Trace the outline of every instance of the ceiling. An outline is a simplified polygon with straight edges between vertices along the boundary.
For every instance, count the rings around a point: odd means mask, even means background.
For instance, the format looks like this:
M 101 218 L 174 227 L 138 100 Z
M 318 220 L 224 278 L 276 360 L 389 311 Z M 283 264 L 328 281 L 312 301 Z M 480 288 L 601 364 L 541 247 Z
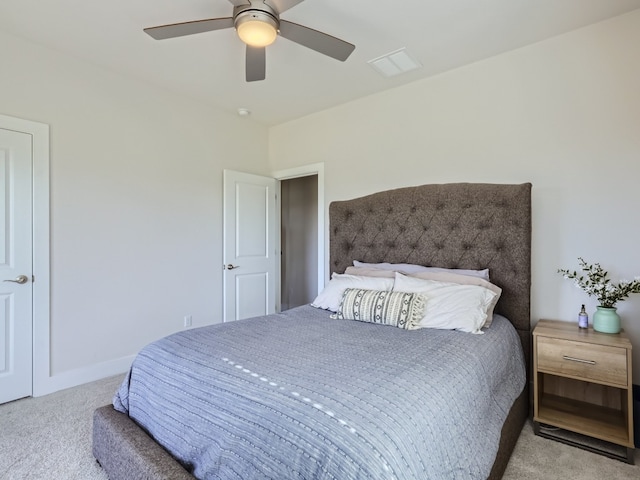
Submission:
M 210 105 L 234 112 L 241 108 L 250 110 L 252 119 L 267 125 L 275 125 L 358 98 L 431 76 L 640 8 L 639 0 L 306 0 L 282 14 L 282 18 L 328 33 L 356 45 L 354 53 L 343 63 L 281 38 L 267 48 L 266 81 L 245 83 L 244 47 L 232 28 L 161 41 L 154 40 L 141 30 L 146 27 L 200 19 L 231 16 L 232 4 L 224 0 L 0 0 L 0 30 L 7 32 Z M 390 78 L 382 77 L 366 62 L 403 47 L 423 66 L 418 69 Z

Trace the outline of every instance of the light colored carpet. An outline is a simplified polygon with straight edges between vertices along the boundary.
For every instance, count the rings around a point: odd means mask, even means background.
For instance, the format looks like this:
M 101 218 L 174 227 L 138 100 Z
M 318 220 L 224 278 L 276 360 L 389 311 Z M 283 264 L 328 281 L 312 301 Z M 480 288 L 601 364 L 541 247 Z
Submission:
M 97 408 L 110 402 L 124 376 L 117 376 L 58 392 L 44 397 L 23 399 L 0 406 L 0 480 L 44 479 L 51 480 L 107 480 L 107 476 L 96 463 L 91 452 L 92 412 Z
M 107 480 L 106 476 L 94 460 L 91 451 L 91 426 L 93 409 L 110 402 L 115 391 L 122 380 L 122 376 L 109 378 L 42 397 L 25 399 L 0 406 L 0 480 L 44 479 L 49 480 Z M 633 466 L 534 435 L 529 422 L 523 430 L 504 477 L 505 480 L 623 480 L 640 479 L 640 465 Z M 640 453 L 636 449 L 636 463 L 640 463 Z

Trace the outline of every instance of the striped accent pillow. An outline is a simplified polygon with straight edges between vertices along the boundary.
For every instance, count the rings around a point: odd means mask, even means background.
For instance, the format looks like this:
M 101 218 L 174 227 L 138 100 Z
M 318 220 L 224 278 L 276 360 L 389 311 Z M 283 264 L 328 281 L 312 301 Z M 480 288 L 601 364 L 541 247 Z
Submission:
M 424 295 L 413 293 L 358 289 L 347 288 L 344 292 L 339 310 L 334 317 L 338 319 L 347 319 L 394 326 L 409 330 L 417 328 L 422 317 L 425 304 Z

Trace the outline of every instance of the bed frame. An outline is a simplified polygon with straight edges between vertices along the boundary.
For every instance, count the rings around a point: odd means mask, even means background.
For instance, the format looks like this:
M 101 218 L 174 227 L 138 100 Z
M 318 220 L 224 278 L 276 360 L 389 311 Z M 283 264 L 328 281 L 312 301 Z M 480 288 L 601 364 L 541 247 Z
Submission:
M 403 188 L 379 193 L 348 201 L 333 202 L 330 206 L 330 271 L 342 272 L 356 260 L 371 262 L 411 263 L 451 268 L 480 269 L 489 268 L 492 282 L 504 290 L 495 311 L 507 317 L 518 331 L 527 363 L 528 376 L 530 371 L 531 183 L 517 185 L 457 183 Z M 94 412 L 93 453 L 111 480 L 180 480 L 195 479 L 183 467 L 126 415 L 118 412 L 109 404 Z M 489 479 L 496 480 L 501 478 L 529 412 L 528 380 L 527 385 L 514 404 L 502 429 L 499 449 Z

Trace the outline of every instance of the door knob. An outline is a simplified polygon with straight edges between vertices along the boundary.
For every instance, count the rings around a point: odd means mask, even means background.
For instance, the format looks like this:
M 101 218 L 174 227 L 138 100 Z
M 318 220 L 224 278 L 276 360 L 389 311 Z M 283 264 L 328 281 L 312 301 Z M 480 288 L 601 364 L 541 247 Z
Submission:
M 15 280 L 4 280 L 4 282 L 11 282 L 20 284 L 24 284 L 28 282 L 28 277 L 25 275 L 20 275 L 16 277 Z
M 232 265 L 234 264 L 229 264 L 224 267 L 228 270 L 232 270 L 236 268 L 240 268 L 237 266 Z

